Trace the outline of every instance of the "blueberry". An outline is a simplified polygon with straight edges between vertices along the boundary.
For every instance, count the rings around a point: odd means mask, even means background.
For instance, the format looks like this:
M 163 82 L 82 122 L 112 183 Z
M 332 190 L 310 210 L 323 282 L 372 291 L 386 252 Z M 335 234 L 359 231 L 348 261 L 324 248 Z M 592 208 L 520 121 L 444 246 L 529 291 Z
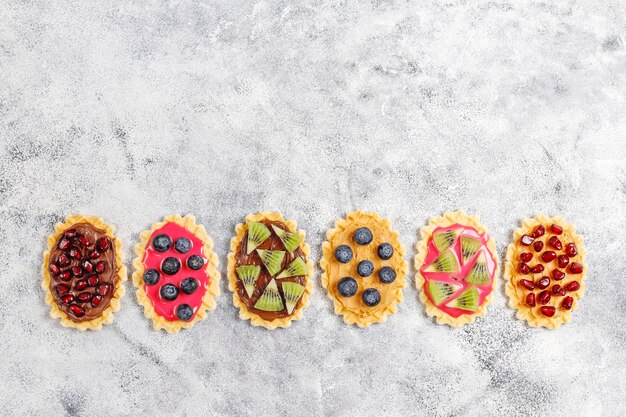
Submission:
M 337 286 L 339 294 L 344 297 L 349 297 L 354 296 L 357 292 L 358 288 L 358 284 L 354 278 L 348 277 L 343 277 L 339 282 Z
M 174 246 L 175 250 L 180 253 L 183 254 L 187 253 L 191 248 L 191 241 L 186 238 L 182 237 L 180 238 L 179 238 L 175 241 Z
M 362 294 L 362 300 L 364 304 L 370 307 L 373 307 L 379 304 L 381 300 L 381 296 L 378 290 L 377 290 L 373 288 L 369 288 L 365 290 L 364 290 Z
M 353 253 L 351 249 L 348 245 L 341 245 L 336 248 L 335 253 L 335 257 L 338 262 L 343 263 L 347 263 L 352 259 L 353 255 Z
M 161 269 L 164 273 L 168 275 L 172 275 L 176 274 L 179 270 L 181 266 L 181 265 L 180 261 L 176 258 L 172 257 L 168 257 L 162 261 L 161 268 Z
M 396 273 L 394 269 L 388 266 L 385 266 L 378 271 L 378 276 L 381 282 L 388 284 L 392 283 L 396 278 Z
M 176 307 L 176 314 L 179 319 L 184 321 L 188 321 L 192 318 L 193 314 L 193 309 L 187 304 L 182 304 Z
M 180 285 L 180 289 L 186 294 L 191 294 L 195 292 L 199 286 L 199 282 L 195 279 L 190 277 L 188 278 L 183 279 Z
M 160 295 L 162 299 L 169 301 L 175 300 L 177 298 L 178 294 L 178 290 L 175 285 L 171 284 L 164 284 L 160 289 Z
M 172 242 L 170 237 L 168 235 L 164 234 L 159 234 L 153 239 L 152 244 L 156 251 L 160 252 L 164 252 L 168 250 L 171 246 Z
M 390 259 L 393 255 L 394 251 L 392 245 L 388 243 L 382 243 L 382 244 L 378 246 L 377 252 L 380 259 L 385 260 L 386 260 Z
M 371 275 L 372 274 L 374 270 L 374 266 L 372 262 L 367 260 L 364 260 L 358 263 L 357 270 L 358 274 L 362 277 L 366 277 Z
M 372 242 L 373 238 L 373 235 L 370 229 L 364 227 L 357 229 L 354 233 L 353 238 L 354 242 L 360 245 L 366 245 Z
M 143 278 L 143 280 L 146 285 L 150 286 L 154 285 L 159 282 L 160 276 L 159 272 L 155 269 L 149 269 L 144 273 Z
M 194 270 L 198 270 L 204 266 L 204 260 L 201 256 L 197 255 L 191 255 L 187 260 L 187 265 L 190 269 Z

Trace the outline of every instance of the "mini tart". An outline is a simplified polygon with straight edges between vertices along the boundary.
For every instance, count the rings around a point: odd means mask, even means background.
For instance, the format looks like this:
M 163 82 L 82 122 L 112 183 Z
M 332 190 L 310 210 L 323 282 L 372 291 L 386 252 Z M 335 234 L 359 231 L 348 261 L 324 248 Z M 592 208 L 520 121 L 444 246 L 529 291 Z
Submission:
M 134 272 L 132 278 L 137 291 L 138 303 L 143 306 L 145 316 L 151 319 L 155 330 L 163 329 L 170 333 L 176 332 L 183 328 L 191 328 L 196 322 L 206 318 L 206 312 L 214 310 L 216 306 L 215 298 L 220 294 L 219 283 L 221 277 L 218 271 L 218 257 L 213 251 L 213 241 L 207 234 L 204 226 L 196 224 L 196 218 L 192 215 L 181 216 L 176 213 L 165 217 L 162 222 L 154 223 L 151 229 L 141 232 L 140 241 L 135 247 L 136 257 L 133 262 Z M 163 298 L 164 293 L 169 299 Z
M 103 324 L 110 324 L 113 320 L 113 313 L 120 310 L 120 300 L 126 291 L 122 283 L 126 278 L 126 269 L 123 263 L 122 243 L 114 236 L 114 228 L 108 225 L 99 217 L 73 215 L 66 217 L 65 222 L 55 224 L 55 233 L 48 237 L 42 267 L 43 280 L 42 287 L 45 292 L 45 301 L 51 307 L 50 316 L 61 320 L 61 324 L 66 327 L 71 327 L 81 330 L 99 330 Z
M 415 279 L 416 285 L 428 316 L 436 318 L 437 323 L 457 327 L 474 322 L 476 317 L 487 315 L 487 306 L 493 301 L 493 293 L 496 286 L 499 269 L 495 243 L 477 216 L 469 216 L 461 210 L 431 218 L 428 225 L 421 229 L 421 239 L 417 245 L 417 254 L 413 265 L 417 271 Z
M 366 213 L 359 211 L 350 212 L 344 219 L 337 220 L 334 228 L 327 232 L 327 239 L 322 246 L 323 255 L 320 264 L 323 271 L 321 280 L 329 298 L 333 301 L 335 313 L 343 317 L 344 322 L 364 327 L 385 321 L 388 315 L 396 313 L 398 304 L 403 300 L 403 289 L 406 283 L 405 278 L 408 267 L 404 258 L 405 250 L 398 237 L 398 233 L 392 229 L 390 220 L 381 218 L 377 213 Z M 381 245 L 386 246 L 389 251 L 382 258 L 378 252 Z M 385 276 L 385 270 L 392 273 Z
M 554 329 L 571 320 L 573 310 L 577 309 L 578 301 L 584 294 L 586 273 L 588 268 L 585 262 L 586 251 L 582 237 L 576 233 L 575 227 L 560 216 L 550 218 L 541 213 L 533 218 L 526 218 L 521 222 L 521 226 L 514 231 L 513 242 L 508 246 L 504 276 L 506 281 L 505 290 L 509 300 L 509 306 L 517 310 L 517 319 L 526 320 L 530 326 Z
M 233 293 L 233 303 L 239 310 L 239 319 L 250 320 L 252 325 L 264 327 L 270 330 L 289 327 L 292 321 L 302 319 L 304 310 L 309 304 L 309 297 L 313 289 L 312 279 L 313 265 L 309 259 L 310 251 L 309 245 L 305 241 L 305 232 L 297 229 L 296 222 L 284 219 L 280 213 L 268 212 L 247 215 L 245 223 L 236 225 L 236 235 L 232 238 L 228 258 L 228 268 L 229 288 Z

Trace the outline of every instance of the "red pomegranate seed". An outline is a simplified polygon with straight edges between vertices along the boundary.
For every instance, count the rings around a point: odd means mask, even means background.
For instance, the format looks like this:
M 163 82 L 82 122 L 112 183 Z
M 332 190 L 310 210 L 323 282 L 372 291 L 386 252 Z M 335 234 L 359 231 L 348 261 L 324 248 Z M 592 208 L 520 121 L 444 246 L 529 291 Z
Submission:
M 554 316 L 555 312 L 555 308 L 551 306 L 542 306 L 540 309 L 541 313 L 546 316 L 549 317 L 550 317 Z
M 556 269 L 552 271 L 552 278 L 558 281 L 562 280 L 565 276 L 565 273 L 561 272 L 563 271 L 557 270 Z
M 562 244 L 560 240 L 555 236 L 551 236 L 548 242 L 550 246 L 557 250 L 561 250 L 562 248 Z
M 541 289 L 544 289 L 548 287 L 550 283 L 550 279 L 548 276 L 544 276 L 539 280 L 537 281 L 536 286 Z
M 565 296 L 566 293 L 564 288 L 559 285 L 560 284 L 555 284 L 552 288 L 552 294 L 555 295 Z
M 54 275 L 57 275 L 60 271 L 59 267 L 55 264 L 54 263 L 50 263 L 49 266 L 49 272 Z
M 542 264 L 539 264 L 535 265 L 529 270 L 533 273 L 541 273 L 544 271 L 544 267 Z
M 65 271 L 60 272 L 59 277 L 61 280 L 66 282 L 71 280 L 71 274 L 69 270 Z
M 541 241 L 536 241 L 535 243 L 534 241 L 533 247 L 536 252 L 540 252 L 542 251 L 544 247 L 544 243 Z
M 83 292 L 79 294 L 77 298 L 79 301 L 80 302 L 87 302 L 91 300 L 92 296 L 92 294 L 88 292 Z
M 554 224 L 553 223 L 550 227 L 550 231 L 553 233 L 558 235 L 562 233 L 563 232 L 563 228 L 561 226 Z
M 94 260 L 99 258 L 101 254 L 97 250 L 93 250 L 91 252 L 90 250 L 88 257 L 90 258 L 88 259 Z
M 533 256 L 531 253 L 527 252 L 520 254 L 520 260 L 523 262 L 529 262 L 531 259 L 532 261 Z
M 80 237 L 79 235 L 78 242 L 84 247 L 85 247 L 89 246 L 91 242 L 89 240 L 86 235 L 81 235 Z
M 69 256 L 75 259 L 80 259 L 82 258 L 82 254 L 80 250 L 76 247 L 72 247 L 69 251 Z
M 107 250 L 109 246 L 109 241 L 107 237 L 103 237 L 98 240 L 97 245 L 98 249 L 103 252 Z
M 527 264 L 523 263 L 520 263 L 519 266 L 519 271 L 524 274 L 528 274 L 530 272 L 530 268 Z
M 84 309 L 81 307 L 75 304 L 73 304 L 69 306 L 70 310 L 75 317 L 82 317 L 85 313 Z
M 568 296 L 564 298 L 561 305 L 563 309 L 570 310 L 572 306 L 574 300 L 573 297 L 569 296 Z
M 520 243 L 523 245 L 528 246 L 532 243 L 534 239 L 532 236 L 528 235 L 524 234 L 520 240 Z
M 79 291 L 81 291 L 87 288 L 87 284 L 88 285 L 86 280 L 79 280 L 74 284 L 74 288 Z
M 550 262 L 556 258 L 556 253 L 553 251 L 547 251 L 543 253 L 541 257 L 544 262 Z
M 532 281 L 524 279 L 522 279 L 519 281 L 520 285 L 529 290 L 533 290 L 535 286 L 535 285 Z
M 95 296 L 94 294 L 91 300 L 91 303 L 93 307 L 97 307 L 99 305 L 103 298 L 102 296 L 96 294 Z
M 530 307 L 534 307 L 536 306 L 536 302 L 535 295 L 534 293 L 529 293 L 526 298 L 526 304 Z
M 105 271 L 106 267 L 106 262 L 104 261 L 100 261 L 102 262 L 97 263 L 96 268 L 95 267 L 97 273 L 101 273 Z
M 576 281 L 572 281 L 565 285 L 565 290 L 569 292 L 577 291 L 580 288 L 580 284 Z
M 92 263 L 90 261 L 86 260 L 85 260 L 82 265 L 83 269 L 88 273 L 89 273 L 93 272 L 94 267 Z
M 66 304 L 69 304 L 74 301 L 74 296 L 71 294 L 65 294 L 61 299 L 62 302 Z
M 566 255 L 571 258 L 572 257 L 576 256 L 578 254 L 576 245 L 574 243 L 570 243 L 566 245 L 565 250 Z
M 83 276 L 83 271 L 81 267 L 79 266 L 75 266 L 71 268 L 72 275 L 77 278 L 79 278 Z
M 543 305 L 547 304 L 550 300 L 551 299 L 551 295 L 549 291 L 545 290 L 538 295 L 538 299 L 539 303 Z
M 65 267 L 69 265 L 70 265 L 70 259 L 63 253 L 61 254 L 60 254 L 57 260 L 58 263 L 60 267 Z
M 71 243 L 70 239 L 64 238 L 59 242 L 58 247 L 61 250 L 65 250 L 69 248 Z
M 569 258 L 565 255 L 559 255 L 557 260 L 559 268 L 564 268 L 568 265 L 569 261 Z
M 569 270 L 569 272 L 575 274 L 580 274 L 583 272 L 583 268 L 582 264 L 575 262 L 574 262 L 570 265 Z
M 534 238 L 537 238 L 544 235 L 545 233 L 545 229 L 542 225 L 538 225 L 534 230 L 532 234 L 533 239 Z
M 62 295 L 68 293 L 70 289 L 68 285 L 62 284 L 60 284 L 56 286 L 56 288 L 57 294 L 61 296 Z
M 99 283 L 99 279 L 97 275 L 90 275 L 87 279 L 87 281 L 88 285 L 93 287 L 97 285 Z
M 76 229 L 69 229 L 64 232 L 64 236 L 68 238 L 72 238 L 77 235 Z
M 97 293 L 102 296 L 104 297 L 105 296 L 109 293 L 111 289 L 111 285 L 107 283 L 101 283 L 97 288 Z

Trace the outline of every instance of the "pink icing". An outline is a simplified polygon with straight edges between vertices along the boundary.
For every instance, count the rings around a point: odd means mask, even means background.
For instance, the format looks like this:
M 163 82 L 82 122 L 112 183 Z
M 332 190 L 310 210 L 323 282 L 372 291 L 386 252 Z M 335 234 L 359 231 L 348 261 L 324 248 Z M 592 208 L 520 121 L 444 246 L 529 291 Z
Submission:
M 472 267 L 475 261 L 483 251 L 486 255 L 487 268 L 491 279 L 489 284 L 483 285 L 475 285 L 479 293 L 479 305 L 483 304 L 486 298 L 492 291 L 492 285 L 497 264 L 494 256 L 488 248 L 487 243 L 489 237 L 486 233 L 481 234 L 474 228 L 457 224 L 450 226 L 436 228 L 432 233 L 444 231 L 462 229 L 461 233 L 453 245 L 446 249 L 447 251 L 452 250 L 456 257 L 460 266 L 460 270 L 455 273 L 439 272 L 426 272 L 424 271 L 440 254 L 433 241 L 432 236 L 428 244 L 428 252 L 424 262 L 420 270 L 426 281 L 424 288 L 425 292 L 432 303 L 436 305 L 427 289 L 429 280 L 433 280 L 461 285 L 456 292 L 440 303 L 437 307 L 444 312 L 449 315 L 456 318 L 464 314 L 473 314 L 473 312 L 450 307 L 446 306 L 447 303 L 458 296 L 473 284 L 467 283 L 465 279 Z M 481 247 L 476 253 L 467 263 L 463 264 L 460 241 L 461 236 L 467 236 L 479 239 L 482 243 Z
M 160 274 L 160 279 L 156 285 L 149 286 L 144 284 L 144 289 L 157 314 L 169 321 L 175 321 L 179 320 L 176 314 L 176 307 L 182 304 L 188 304 L 193 310 L 193 315 L 190 321 L 195 317 L 207 290 L 210 278 L 207 274 L 205 267 L 195 271 L 187 267 L 186 260 L 193 255 L 200 255 L 206 260 L 203 247 L 204 243 L 192 233 L 185 228 L 176 223 L 169 223 L 152 233 L 142 261 L 145 269 L 156 269 Z M 163 260 L 169 257 L 175 257 L 181 262 L 181 268 L 175 275 L 169 275 L 163 273 L 160 267 Z M 165 252 L 157 252 L 152 245 L 153 238 L 160 234 L 166 234 L 172 239 L 172 246 Z M 172 301 L 167 301 L 162 299 L 159 292 L 161 287 L 167 283 L 174 284 L 179 290 L 178 297 Z M 180 290 L 180 282 L 187 277 L 192 277 L 198 280 L 200 284 L 195 292 L 188 295 Z M 174 248 L 174 242 L 181 237 L 185 237 L 191 241 L 191 249 L 185 254 L 178 253 Z

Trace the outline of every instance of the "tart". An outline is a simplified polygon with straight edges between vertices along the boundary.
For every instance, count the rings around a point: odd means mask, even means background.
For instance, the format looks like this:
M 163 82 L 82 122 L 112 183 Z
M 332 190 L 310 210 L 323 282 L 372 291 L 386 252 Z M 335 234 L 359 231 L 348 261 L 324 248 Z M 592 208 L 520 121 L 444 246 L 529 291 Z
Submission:
M 572 312 L 577 307 L 578 299 L 584 295 L 587 266 L 585 262 L 586 250 L 583 244 L 583 238 L 576 233 L 575 227 L 560 216 L 550 218 L 540 214 L 532 218 L 523 219 L 520 227 L 515 230 L 512 243 L 508 247 L 504 277 L 506 281 L 505 291 L 509 298 L 509 306 L 517 310 L 517 317 L 522 320 L 526 320 L 530 326 L 554 329 L 571 320 Z
M 384 322 L 390 314 L 397 312 L 397 306 L 403 299 L 403 291 L 407 269 L 407 264 L 404 258 L 404 248 L 398 238 L 398 233 L 392 229 L 390 220 L 381 218 L 377 213 L 366 213 L 359 211 L 350 212 L 344 219 L 337 220 L 335 227 L 327 232 L 327 239 L 322 246 L 323 255 L 319 265 L 323 268 L 322 283 L 334 305 L 334 310 L 346 323 L 366 327 L 374 323 Z
M 447 212 L 442 216 L 431 218 L 428 225 L 421 229 L 421 239 L 418 244 L 414 265 L 416 269 L 416 285 L 428 316 L 436 318 L 437 323 L 457 327 L 474 322 L 476 317 L 487 315 L 487 306 L 492 302 L 499 267 L 496 255 L 496 247 L 485 226 L 481 224 L 478 216 L 470 216 L 462 211 Z
M 240 309 L 239 317 L 243 320 L 250 320 L 252 325 L 265 327 L 270 330 L 280 327 L 285 328 L 291 325 L 292 320 L 300 320 L 303 316 L 303 310 L 309 303 L 309 297 L 313 289 L 311 277 L 313 266 L 309 258 L 310 251 L 309 245 L 305 243 L 305 233 L 298 229 L 294 221 L 284 219 L 280 213 L 262 212 L 246 216 L 245 223 L 236 225 L 236 235 L 232 238 L 228 260 L 229 289 L 233 292 L 233 304 Z
M 133 262 L 134 269 L 133 282 L 137 289 L 138 302 L 143 306 L 146 317 L 151 319 L 155 330 L 163 329 L 169 332 L 176 332 L 183 328 L 190 328 L 198 321 L 206 318 L 206 311 L 214 310 L 216 306 L 215 298 L 220 294 L 219 285 L 220 275 L 217 270 L 218 262 L 217 256 L 213 251 L 213 243 L 202 225 L 196 224 L 195 216 L 190 215 L 182 216 L 175 214 L 164 218 L 162 222 L 155 223 L 150 230 L 143 231 L 140 235 L 140 241 L 135 247 L 136 257 Z
M 48 250 L 44 252 L 44 258 L 42 268 L 43 278 L 42 287 L 46 294 L 45 301 L 51 307 L 50 316 L 61 320 L 63 326 L 76 328 L 80 330 L 98 330 L 105 324 L 110 324 L 113 320 L 113 312 L 120 310 L 120 300 L 126 291 L 122 283 L 126 278 L 126 270 L 123 264 L 123 255 L 121 242 L 114 236 L 114 228 L 108 225 L 99 217 L 73 215 L 67 217 L 64 223 L 56 224 L 54 233 L 47 240 Z

